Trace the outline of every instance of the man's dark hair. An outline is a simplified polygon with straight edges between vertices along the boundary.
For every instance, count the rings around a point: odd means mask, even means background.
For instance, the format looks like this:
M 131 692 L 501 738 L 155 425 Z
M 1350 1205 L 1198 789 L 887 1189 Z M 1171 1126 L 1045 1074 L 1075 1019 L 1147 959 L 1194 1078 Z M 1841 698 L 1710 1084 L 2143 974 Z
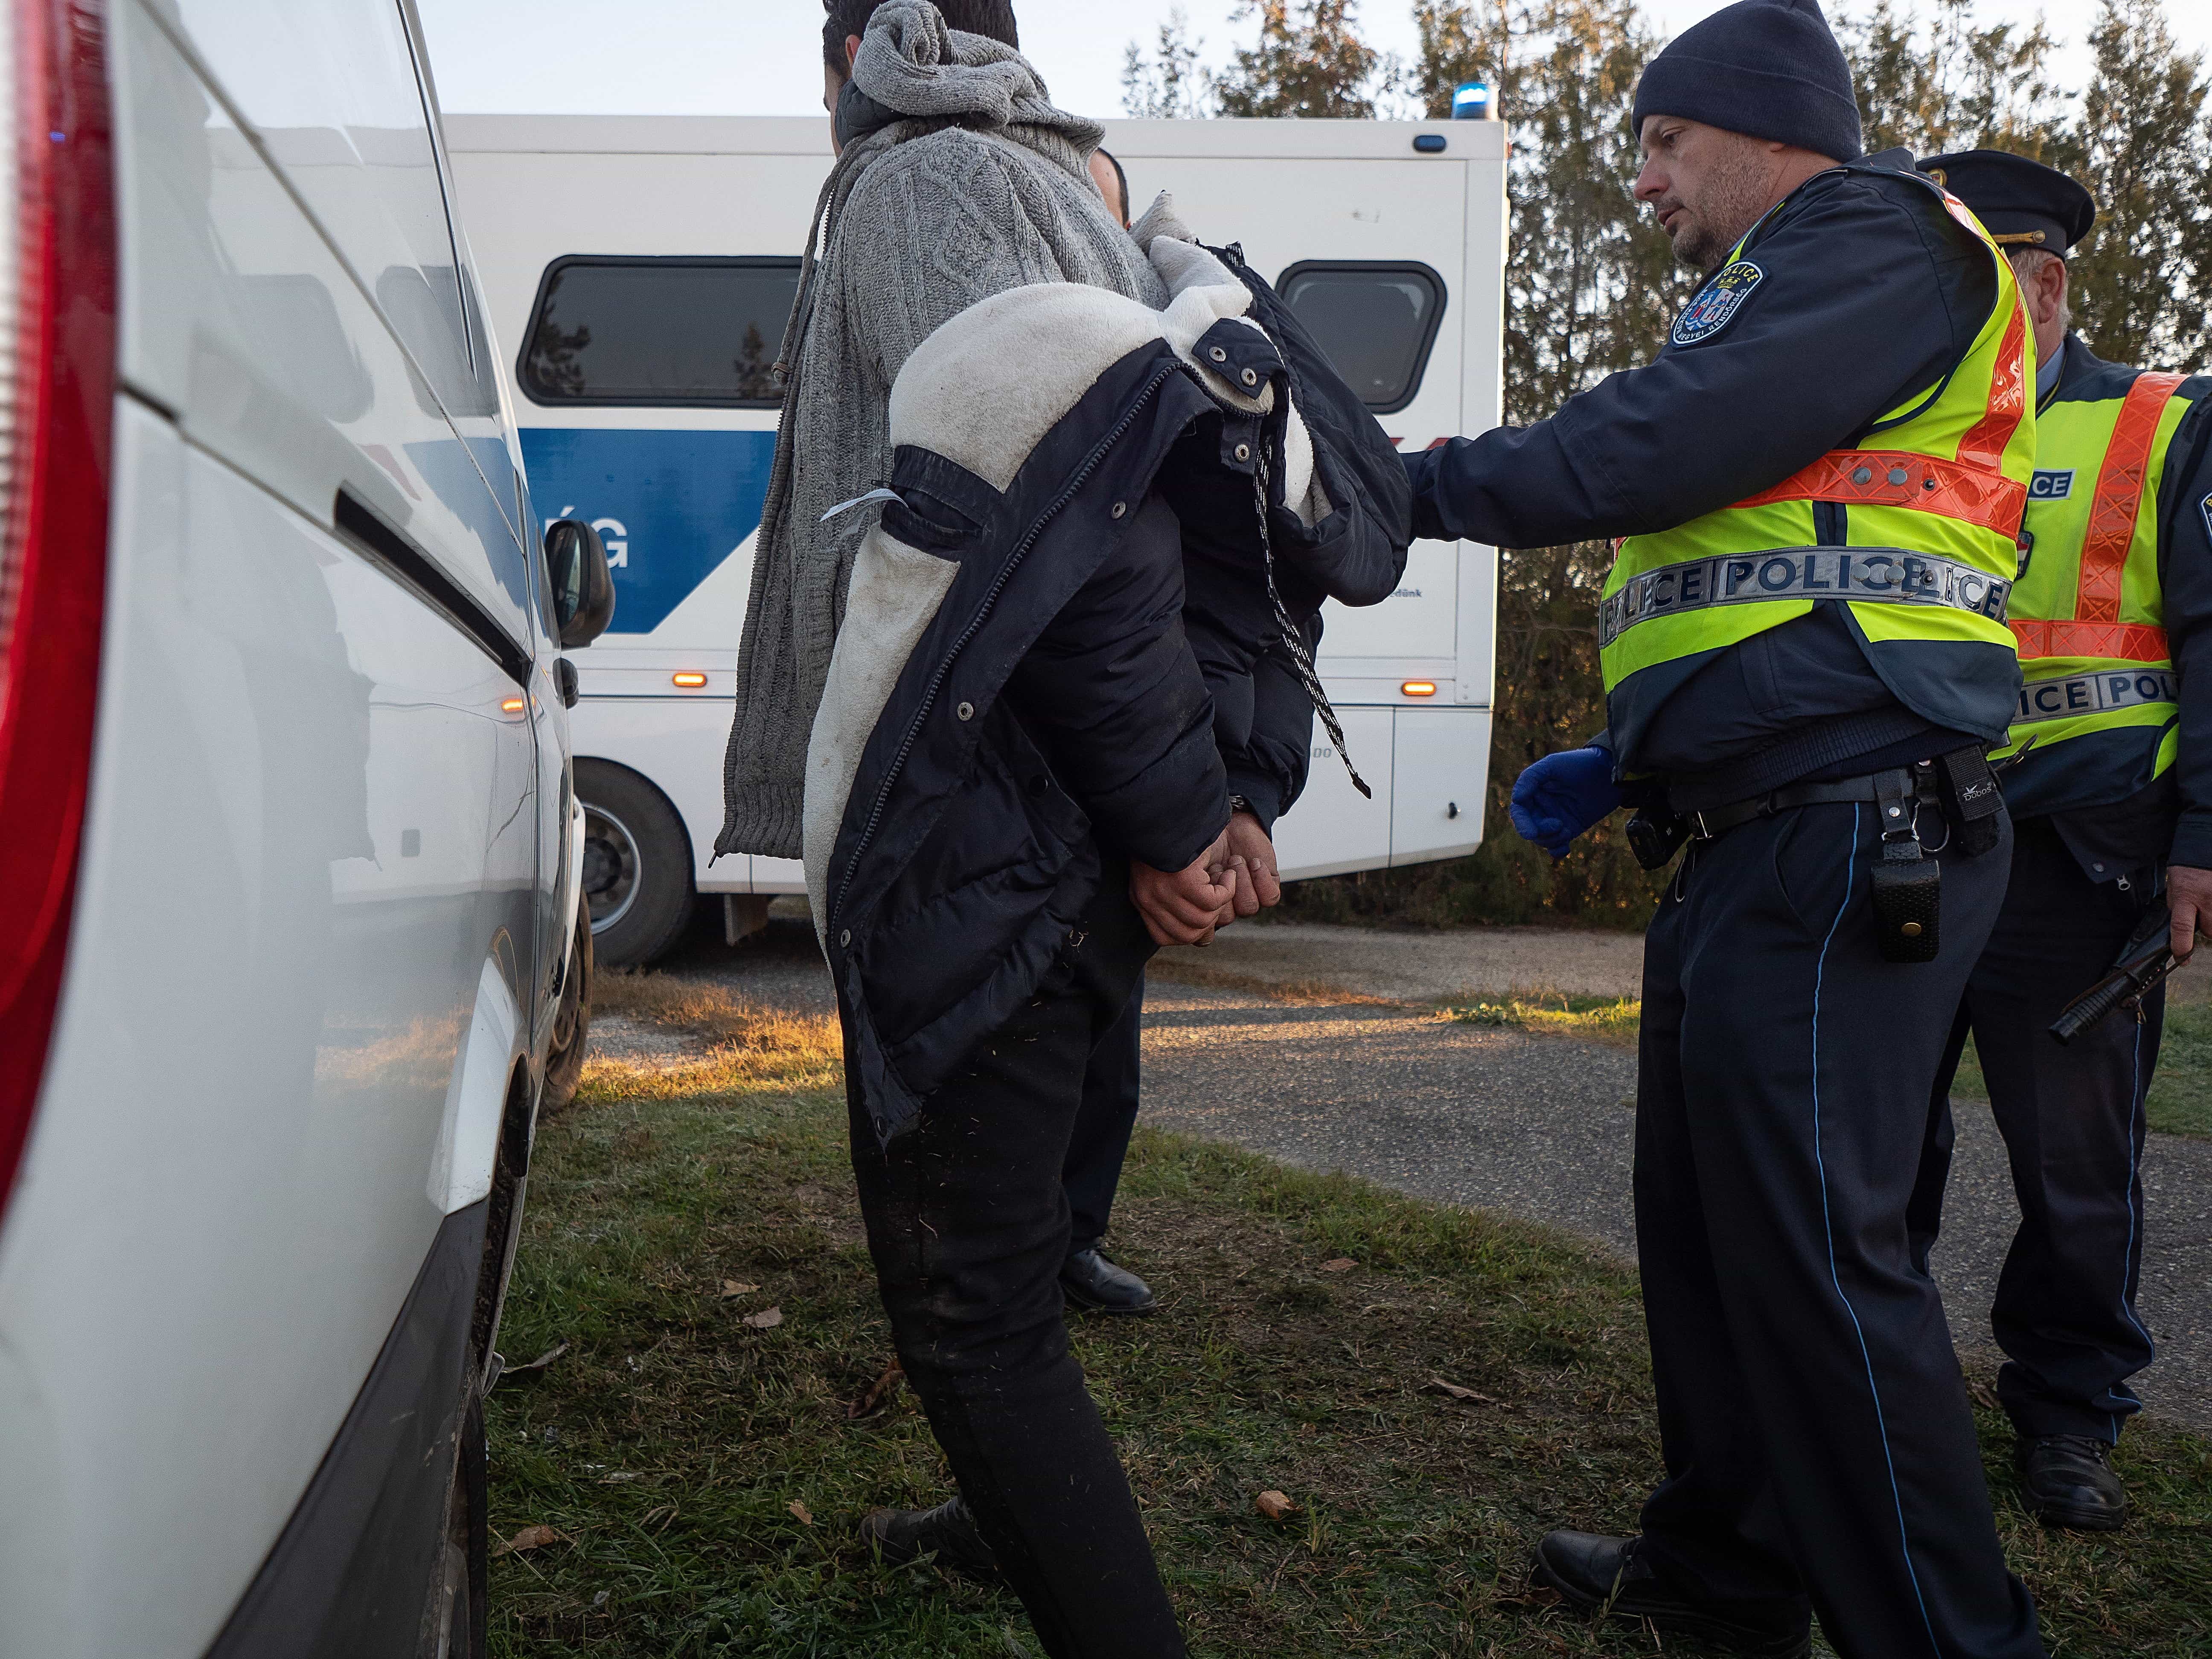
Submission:
M 1018 50 L 1018 33 L 1012 0 L 935 0 L 948 28 L 983 35 Z M 842 77 L 850 72 L 844 44 L 848 37 L 865 35 L 867 22 L 881 0 L 823 0 L 826 15 L 823 29 L 824 64 Z
M 1095 152 L 1108 161 L 1117 180 L 1120 199 L 1118 204 L 1109 204 L 1126 228 L 1131 222 L 1129 188 L 1126 172 L 1117 157 L 1102 145 Z

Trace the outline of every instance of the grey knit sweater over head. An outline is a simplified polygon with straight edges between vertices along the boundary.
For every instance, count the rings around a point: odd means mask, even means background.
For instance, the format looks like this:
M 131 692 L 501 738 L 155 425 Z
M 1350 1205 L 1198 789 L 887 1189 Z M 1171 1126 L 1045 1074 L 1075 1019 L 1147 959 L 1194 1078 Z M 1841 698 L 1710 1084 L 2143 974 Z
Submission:
M 856 95 L 842 104 L 846 145 L 823 191 L 808 264 L 782 356 L 788 378 L 740 646 L 734 719 L 725 766 L 726 819 L 717 853 L 799 856 L 805 760 L 858 547 L 875 520 L 872 507 L 822 521 L 824 512 L 887 481 L 890 472 L 887 413 L 890 388 L 909 354 L 941 324 L 995 293 L 1036 283 L 1077 283 L 1105 288 L 1158 308 L 1169 297 L 1145 256 L 1106 210 L 1085 169 L 1102 130 L 1050 106 L 1043 82 L 1017 52 L 988 38 L 949 30 L 928 0 L 889 0 L 874 12 L 853 70 Z

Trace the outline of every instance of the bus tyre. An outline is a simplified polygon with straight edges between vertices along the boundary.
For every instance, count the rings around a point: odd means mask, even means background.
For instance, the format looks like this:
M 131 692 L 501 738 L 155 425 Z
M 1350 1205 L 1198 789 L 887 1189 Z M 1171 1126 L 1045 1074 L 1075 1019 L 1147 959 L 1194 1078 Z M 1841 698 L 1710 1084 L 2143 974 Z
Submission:
M 580 759 L 574 763 L 574 790 L 586 814 L 583 884 L 598 965 L 619 968 L 648 965 L 671 948 L 687 927 L 695 904 L 689 834 L 674 808 L 657 788 L 634 771 L 602 760 Z
M 555 1015 L 545 1066 L 541 1115 L 550 1115 L 565 1109 L 573 1100 L 580 1082 L 588 1042 L 594 946 L 588 908 L 579 900 L 568 968 Z

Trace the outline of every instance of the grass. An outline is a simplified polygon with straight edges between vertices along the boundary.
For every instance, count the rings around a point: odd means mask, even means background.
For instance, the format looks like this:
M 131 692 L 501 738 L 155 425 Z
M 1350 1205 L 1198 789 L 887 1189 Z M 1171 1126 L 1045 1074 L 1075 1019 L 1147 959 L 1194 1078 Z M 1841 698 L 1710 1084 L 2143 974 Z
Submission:
M 945 1489 L 943 1466 L 910 1395 L 878 1386 L 891 1358 L 849 1188 L 835 1028 L 648 978 L 609 983 L 629 1017 L 704 1035 L 704 1057 L 653 1073 L 594 1061 L 576 1105 L 542 1130 L 502 1349 L 518 1360 L 569 1344 L 544 1370 L 505 1384 L 490 1400 L 494 1526 L 501 1539 L 544 1526 L 558 1535 L 494 1560 L 494 1652 L 506 1656 L 675 1659 L 720 1655 L 994 1659 L 1037 1651 L 1018 1602 L 919 1568 L 885 1570 L 858 1544 L 854 1522 L 872 1504 L 928 1503 Z M 1155 1321 L 1080 1322 L 1075 1344 L 1121 1450 L 1197 1655 L 1649 1655 L 1650 1639 L 1632 1629 L 1598 1634 L 1524 1589 L 1525 1552 L 1547 1524 L 1627 1528 L 1659 1463 L 1633 1277 L 1559 1235 L 1415 1200 L 1190 1139 L 1140 1132 L 1129 1164 L 1116 1237 L 1166 1303 Z M 2046 1535 L 2020 1512 L 2002 1469 L 2010 1437 L 1990 1409 L 1981 1419 L 2009 1554 L 2036 1589 L 2057 1654 L 2091 1656 L 2212 1653 L 2212 1447 L 2151 1425 L 2130 1432 L 2123 1455 L 2140 1519 L 2116 1540 Z M 1284 1491 L 1298 1507 L 1279 1521 L 1254 1510 L 1261 1490 Z
M 2158 1066 L 2147 1101 L 2147 1122 L 2154 1132 L 2212 1139 L 2212 1003 L 2168 1001 Z M 1961 1097 L 1986 1100 L 1988 1086 L 1973 1045 L 1970 1043 L 1960 1062 L 1952 1092 Z M 2117 1019 L 2128 1018 L 2124 1012 L 2111 1016 Z
M 1554 992 L 1516 992 L 1492 1000 L 1443 1006 L 1439 1015 L 1453 1022 L 1498 1027 L 1515 1027 L 1571 1036 L 1633 1050 L 1638 1045 L 1641 1006 L 1638 999 L 1596 996 L 1577 996 Z
M 2154 1132 L 2212 1139 L 2212 1003 L 2168 1002 L 2158 1068 L 2147 1103 L 2147 1123 Z M 1633 1049 L 1637 1044 L 1641 1005 L 1638 999 L 1569 995 L 1552 991 L 1516 991 L 1472 1002 L 1441 1006 L 1440 1017 L 1458 1023 L 1528 1029 Z M 1961 1060 L 1953 1091 L 1962 1098 L 1987 1099 L 1986 1081 L 1971 1042 Z

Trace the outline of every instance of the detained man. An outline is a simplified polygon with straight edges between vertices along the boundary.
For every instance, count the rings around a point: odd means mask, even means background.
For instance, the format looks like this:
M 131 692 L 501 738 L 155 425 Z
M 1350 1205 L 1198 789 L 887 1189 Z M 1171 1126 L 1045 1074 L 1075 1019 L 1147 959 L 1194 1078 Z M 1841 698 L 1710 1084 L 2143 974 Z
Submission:
M 1251 875 L 1232 843 L 1232 778 L 1208 672 L 1192 641 L 1194 548 L 1244 574 L 1235 647 L 1248 672 L 1279 646 L 1318 697 L 1306 647 L 1274 637 L 1286 603 L 1266 573 L 1310 554 L 1315 592 L 1389 592 L 1407 542 L 1405 477 L 1380 429 L 1359 428 L 1341 465 L 1337 414 L 1291 445 L 1291 371 L 1263 321 L 1273 293 L 1159 221 L 1134 240 L 1106 210 L 1085 167 L 1100 129 L 1055 108 L 1018 47 L 1006 0 L 828 0 L 823 58 L 837 153 L 781 357 L 788 377 L 740 657 L 720 850 L 801 857 L 843 1024 L 853 1163 L 872 1255 L 898 1356 L 951 1468 L 958 1495 L 927 1510 L 878 1511 L 863 1526 L 888 1559 L 922 1555 L 1014 1589 L 1053 1659 L 1179 1655 L 1184 1648 L 1121 1468 L 1067 1344 L 1059 1279 L 1071 1236 L 1063 1172 L 1091 1057 L 1125 1009 L 1153 948 L 1200 942 L 1237 913 Z

